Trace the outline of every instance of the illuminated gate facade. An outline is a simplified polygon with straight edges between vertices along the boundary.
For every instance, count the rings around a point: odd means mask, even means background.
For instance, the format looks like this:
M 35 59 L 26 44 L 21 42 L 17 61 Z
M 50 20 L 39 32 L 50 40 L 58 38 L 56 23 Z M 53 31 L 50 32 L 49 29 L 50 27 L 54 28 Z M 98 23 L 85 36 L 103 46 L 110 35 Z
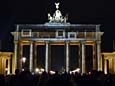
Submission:
M 101 37 L 103 34 L 104 33 L 100 31 L 100 25 L 90 24 L 71 24 L 67 22 L 67 16 L 63 17 L 61 13 L 61 11 L 59 11 L 59 3 L 55 3 L 56 5 L 56 10 L 53 16 L 51 16 L 48 12 L 48 17 L 49 21 L 44 24 L 20 24 L 16 25 L 16 30 L 13 32 L 12 33 L 14 37 L 14 63 L 15 65 L 14 70 L 18 68 L 18 69 L 22 70 L 23 66 L 23 62 L 22 59 L 24 56 L 23 52 L 23 48 L 25 45 L 29 46 L 29 54 L 27 59 L 28 61 L 28 68 L 31 72 L 35 70 L 36 67 L 38 67 L 37 62 L 37 46 L 43 45 L 45 46 L 45 50 L 44 57 L 45 57 L 44 66 L 45 71 L 48 72 L 50 69 L 51 71 L 51 60 L 52 62 L 51 55 L 51 45 L 63 45 L 65 46 L 64 53 L 65 51 L 64 61 L 65 67 L 64 69 L 68 72 L 70 71 L 69 66 L 70 68 L 70 57 L 69 59 L 70 54 L 69 51 L 70 45 L 77 45 L 79 46 L 79 50 L 78 55 L 79 53 L 78 60 L 78 67 L 80 68 L 80 72 L 82 73 L 86 73 L 86 56 L 85 47 L 86 45 L 90 45 L 94 48 L 92 48 L 93 54 L 92 58 L 93 65 L 92 69 L 97 70 L 102 70 L 102 66 L 101 49 Z

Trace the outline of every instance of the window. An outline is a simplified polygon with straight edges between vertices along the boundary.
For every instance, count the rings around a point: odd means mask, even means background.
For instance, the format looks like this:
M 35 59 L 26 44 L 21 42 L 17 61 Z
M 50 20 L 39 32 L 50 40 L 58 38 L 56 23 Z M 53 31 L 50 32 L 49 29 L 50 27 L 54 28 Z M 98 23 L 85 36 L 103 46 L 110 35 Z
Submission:
M 63 30 L 57 30 L 56 33 L 56 37 L 60 38 L 64 38 L 65 36 L 65 31 Z
M 22 29 L 21 34 L 22 37 L 31 37 L 32 35 L 31 29 Z
M 68 32 L 68 38 L 76 38 L 76 32 Z

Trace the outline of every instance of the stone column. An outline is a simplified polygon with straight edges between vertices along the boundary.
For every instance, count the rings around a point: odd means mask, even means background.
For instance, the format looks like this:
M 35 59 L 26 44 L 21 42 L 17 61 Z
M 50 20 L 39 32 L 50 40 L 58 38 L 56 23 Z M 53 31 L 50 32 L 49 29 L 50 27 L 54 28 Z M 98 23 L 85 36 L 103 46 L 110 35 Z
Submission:
M 4 74 L 4 58 L 5 57 L 1 58 L 1 74 Z
M 102 71 L 102 63 L 101 50 L 101 41 L 97 41 L 97 55 L 98 67 L 98 71 Z
M 31 73 L 33 70 L 33 41 L 31 41 L 30 44 L 30 52 L 29 65 L 29 69 Z
M 115 65 L 114 67 L 115 63 L 115 57 L 113 57 L 112 62 L 113 67 L 112 65 L 113 73 L 115 73 Z
M 101 54 L 102 58 L 102 71 L 104 71 L 104 56 L 105 55 Z
M 95 49 L 96 46 L 94 42 L 93 47 L 93 70 L 96 70 L 96 47 Z
M 23 45 L 24 47 L 23 42 L 20 46 L 21 50 L 20 48 L 20 53 L 21 65 L 21 70 L 22 68 L 22 64 L 23 52 Z
M 108 59 L 109 61 L 109 73 L 113 74 L 111 73 L 113 73 L 112 69 L 113 71 L 112 66 L 112 57 Z
M 66 45 L 66 72 L 69 72 L 69 42 L 67 40 Z
M 15 71 L 18 67 L 18 41 L 14 41 L 14 61 L 13 68 L 14 68 L 13 72 L 15 72 Z
M 45 70 L 47 73 L 49 69 L 48 68 L 49 64 L 48 63 L 48 51 L 49 53 L 48 49 L 49 45 L 49 41 L 46 41 L 46 48 L 45 61 Z
M 8 59 L 8 74 L 10 74 L 10 56 Z
M 82 69 L 81 66 L 81 57 L 82 59 L 81 54 L 81 43 L 77 46 L 79 46 L 78 57 L 78 67 L 81 69 Z M 81 71 L 81 70 L 80 70 L 80 71 Z
M 82 47 L 82 73 L 86 73 L 86 64 L 85 51 L 85 46 L 84 41 L 81 41 Z
M 107 61 L 108 60 L 104 59 L 104 73 L 107 74 Z
M 0 74 L 2 74 L 2 59 L 0 55 Z
M 19 47 L 19 51 L 17 52 L 19 52 L 18 56 L 18 60 L 17 58 L 18 62 L 18 68 L 21 72 L 22 68 L 22 63 L 23 51 L 23 42 L 19 42 L 19 46 L 17 47 Z
M 7 75 L 6 74 L 6 70 L 7 72 L 6 67 L 6 58 L 4 58 L 3 61 L 3 74 Z
M 37 45 L 38 44 L 34 43 L 34 57 L 33 55 L 34 59 L 34 71 L 37 67 Z
M 1 74 L 4 74 L 4 57 L 0 59 L 2 60 L 1 63 Z
M 51 70 L 51 45 L 49 43 L 48 52 L 49 55 L 48 56 L 48 61 L 49 65 L 48 66 L 49 68 L 47 69 Z

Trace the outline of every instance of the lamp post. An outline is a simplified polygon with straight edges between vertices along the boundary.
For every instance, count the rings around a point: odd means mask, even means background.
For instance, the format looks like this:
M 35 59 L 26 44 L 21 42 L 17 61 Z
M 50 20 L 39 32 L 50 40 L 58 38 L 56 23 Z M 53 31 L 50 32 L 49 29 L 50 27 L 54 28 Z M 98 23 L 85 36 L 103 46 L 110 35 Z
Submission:
M 26 59 L 26 57 L 23 57 L 22 60 L 22 71 L 24 71 Z

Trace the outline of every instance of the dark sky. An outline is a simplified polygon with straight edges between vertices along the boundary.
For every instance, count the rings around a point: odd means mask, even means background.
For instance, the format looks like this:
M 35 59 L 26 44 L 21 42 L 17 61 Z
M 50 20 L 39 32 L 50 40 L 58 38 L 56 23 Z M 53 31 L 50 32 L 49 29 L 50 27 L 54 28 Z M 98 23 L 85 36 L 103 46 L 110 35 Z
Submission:
M 115 33 L 113 18 L 115 14 L 114 15 L 113 2 L 107 2 L 103 0 L 5 0 L 1 0 L 0 3 L 0 40 L 2 40 L 2 50 L 5 51 L 13 51 L 13 47 L 12 49 L 13 43 L 13 38 L 10 33 L 12 30 L 13 32 L 15 28 L 15 24 L 28 24 L 26 23 L 34 24 L 45 23 L 47 20 L 47 12 L 52 13 L 55 11 L 55 7 L 54 2 L 56 1 L 56 2 L 60 1 L 60 10 L 61 10 L 63 15 L 65 15 L 67 12 L 69 16 L 69 22 L 72 23 L 80 23 L 101 24 L 101 31 L 104 31 L 104 34 L 102 38 L 102 51 L 112 51 L 112 40 L 114 40 L 115 38 L 114 31 Z

